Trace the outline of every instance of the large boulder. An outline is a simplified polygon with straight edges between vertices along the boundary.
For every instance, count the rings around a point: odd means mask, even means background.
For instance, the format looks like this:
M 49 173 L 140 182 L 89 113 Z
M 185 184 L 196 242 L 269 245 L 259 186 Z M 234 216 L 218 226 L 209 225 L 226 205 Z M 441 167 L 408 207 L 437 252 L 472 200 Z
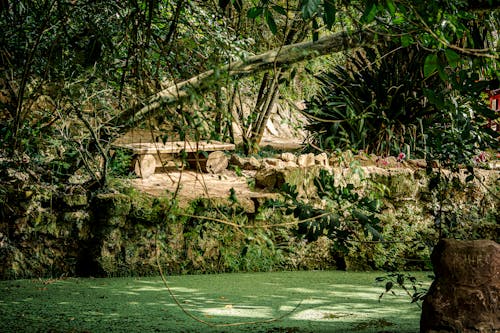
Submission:
M 447 239 L 439 242 L 433 252 L 431 257 L 434 269 L 435 279 L 426 296 L 423 303 L 420 327 L 420 333 L 443 333 L 447 332 L 476 333 L 500 333 L 500 244 L 490 240 L 462 241 Z

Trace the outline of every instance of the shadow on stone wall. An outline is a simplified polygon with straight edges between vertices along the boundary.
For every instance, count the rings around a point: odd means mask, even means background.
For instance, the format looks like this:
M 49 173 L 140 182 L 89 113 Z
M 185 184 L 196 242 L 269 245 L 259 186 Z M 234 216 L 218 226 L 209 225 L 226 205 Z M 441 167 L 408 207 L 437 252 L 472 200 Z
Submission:
M 155 198 L 129 188 L 120 193 L 102 193 L 93 195 L 76 186 L 61 194 L 57 188 L 42 188 L 28 191 L 12 186 L 0 216 L 0 279 L 71 276 L 121 276 L 157 274 L 157 253 L 161 252 L 160 261 L 168 273 L 203 273 L 241 270 L 298 269 L 383 269 L 389 255 L 396 269 L 429 269 L 428 261 L 431 248 L 425 244 L 423 250 L 417 251 L 410 238 L 404 248 L 388 250 L 378 245 L 355 247 L 352 253 L 342 256 L 329 249 L 331 241 L 323 237 L 312 244 L 299 239 L 292 228 L 256 231 L 251 235 L 242 235 L 240 230 L 208 221 L 200 221 L 182 215 L 183 210 L 175 206 L 171 197 Z M 421 238 L 433 232 L 433 214 L 436 208 L 436 195 L 428 189 L 430 180 L 424 169 L 407 167 L 383 168 L 372 165 L 361 165 L 363 173 L 370 182 L 361 181 L 358 174 L 345 165 L 340 164 L 329 167 L 339 177 L 338 182 L 354 183 L 360 192 L 370 190 L 367 186 L 385 187 L 381 217 L 385 230 L 408 239 L 419 233 Z M 447 191 L 445 205 L 439 208 L 450 216 L 456 215 L 458 223 L 468 222 L 466 236 L 473 238 L 485 238 L 498 240 L 498 197 L 491 193 L 499 188 L 498 171 L 478 170 L 478 181 L 465 183 L 463 175 L 458 174 Z M 324 166 L 311 162 L 311 165 L 260 169 L 256 176 L 256 185 L 267 191 L 276 191 L 284 182 L 297 185 L 304 196 L 308 195 L 315 174 Z M 231 207 L 233 214 L 247 223 L 255 223 L 255 213 L 245 208 Z M 209 214 L 214 207 L 200 203 L 190 208 Z M 410 265 L 397 261 L 398 257 L 410 256 L 418 264 Z M 268 212 L 267 219 L 283 219 Z M 264 248 L 264 256 L 255 255 Z M 259 258 L 268 263 L 258 264 Z

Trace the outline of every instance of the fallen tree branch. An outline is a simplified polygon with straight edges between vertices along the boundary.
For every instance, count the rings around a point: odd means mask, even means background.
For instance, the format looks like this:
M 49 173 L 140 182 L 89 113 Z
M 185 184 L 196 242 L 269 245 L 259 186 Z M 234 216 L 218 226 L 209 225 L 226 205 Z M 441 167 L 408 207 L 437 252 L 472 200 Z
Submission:
M 176 84 L 153 95 L 142 104 L 138 104 L 108 121 L 104 127 L 114 127 L 118 129 L 116 136 L 127 131 L 148 118 L 155 116 L 163 106 L 175 104 L 189 97 L 193 91 L 203 91 L 214 87 L 224 77 L 243 77 L 272 68 L 283 68 L 295 63 L 324 55 L 362 47 L 377 43 L 377 34 L 367 30 L 359 30 L 352 32 L 342 32 L 326 36 L 315 41 L 304 42 L 288 45 L 257 55 L 249 57 L 241 61 L 230 63 L 219 68 L 207 71 L 185 81 Z

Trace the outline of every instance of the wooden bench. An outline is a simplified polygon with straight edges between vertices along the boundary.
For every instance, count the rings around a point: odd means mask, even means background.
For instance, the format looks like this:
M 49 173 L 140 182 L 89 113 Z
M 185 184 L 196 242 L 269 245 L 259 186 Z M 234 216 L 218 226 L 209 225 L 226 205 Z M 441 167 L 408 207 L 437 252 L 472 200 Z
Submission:
M 184 151 L 186 159 L 190 166 L 205 172 L 214 173 L 219 173 L 227 168 L 229 160 L 224 151 L 230 151 L 235 149 L 235 145 L 230 143 L 225 143 L 217 141 L 201 141 L 197 142 L 183 141 L 173 141 L 175 142 L 157 143 L 131 143 L 115 144 L 114 147 L 124 149 L 131 150 L 134 155 L 133 166 L 134 171 L 140 178 L 146 178 L 154 174 L 157 168 L 180 167 L 184 166 L 180 161 Z

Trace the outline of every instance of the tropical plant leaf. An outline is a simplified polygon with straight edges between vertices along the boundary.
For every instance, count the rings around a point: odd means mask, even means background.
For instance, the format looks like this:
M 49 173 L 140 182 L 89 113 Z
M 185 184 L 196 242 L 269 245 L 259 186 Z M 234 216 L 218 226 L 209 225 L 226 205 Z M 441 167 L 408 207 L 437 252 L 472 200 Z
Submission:
M 302 0 L 301 3 L 301 9 L 302 17 L 306 20 L 311 18 L 317 14 L 321 3 L 321 0 Z
M 286 9 L 281 6 L 277 5 L 273 5 L 272 8 L 274 11 L 282 15 L 286 16 L 287 14 Z
M 450 67 L 452 68 L 456 68 L 460 62 L 461 61 L 461 57 L 454 51 L 450 49 L 446 49 L 445 52 L 446 58 Z
M 365 10 L 360 20 L 364 23 L 368 23 L 372 22 L 375 18 L 378 11 L 378 9 L 377 5 L 373 1 L 369 1 L 366 6 Z
M 438 70 L 438 58 L 437 54 L 430 54 L 425 58 L 424 67 L 424 77 L 428 77 L 433 74 Z
M 335 4 L 333 0 L 324 0 L 324 8 L 323 21 L 327 28 L 331 30 L 335 21 L 336 13 L 336 9 Z
M 277 26 L 271 11 L 266 9 L 265 11 L 264 9 L 264 14 L 266 22 L 267 23 L 270 30 L 273 34 L 276 34 L 277 32 Z
M 259 16 L 263 14 L 264 8 L 262 7 L 251 7 L 247 12 L 247 17 L 253 19 L 257 18 Z
M 396 13 L 396 6 L 393 0 L 386 0 L 386 5 L 387 9 L 392 17 L 394 17 Z

